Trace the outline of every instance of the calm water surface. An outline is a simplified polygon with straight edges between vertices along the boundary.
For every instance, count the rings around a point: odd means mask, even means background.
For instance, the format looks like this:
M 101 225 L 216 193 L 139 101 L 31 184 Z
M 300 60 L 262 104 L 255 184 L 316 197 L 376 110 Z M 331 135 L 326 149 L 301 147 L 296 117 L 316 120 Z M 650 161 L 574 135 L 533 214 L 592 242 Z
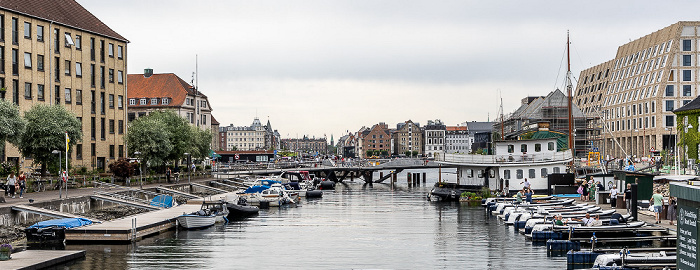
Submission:
M 427 191 L 438 178 L 437 170 L 427 170 L 427 186 L 407 188 L 405 172 L 399 177 L 399 183 L 393 189 L 387 184 L 364 185 L 361 181 L 339 184 L 335 191 L 327 191 L 322 199 L 303 199 L 298 207 L 263 210 L 257 217 L 196 231 L 174 231 L 148 238 L 132 245 L 69 245 L 66 249 L 88 249 L 87 259 L 57 268 L 62 269 L 332 269 L 415 269 L 420 268 L 439 269 L 561 269 L 566 267 L 566 258 L 548 258 L 544 246 L 534 246 L 510 227 L 503 226 L 497 219 L 488 217 L 481 206 L 428 202 L 426 198 Z M 454 175 L 443 171 L 442 178 L 454 181 Z

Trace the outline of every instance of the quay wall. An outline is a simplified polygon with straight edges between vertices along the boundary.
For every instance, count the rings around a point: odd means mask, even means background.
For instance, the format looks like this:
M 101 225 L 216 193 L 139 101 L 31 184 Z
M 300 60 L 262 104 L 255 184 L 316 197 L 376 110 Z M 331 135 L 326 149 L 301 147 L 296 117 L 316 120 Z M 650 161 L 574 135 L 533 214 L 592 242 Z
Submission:
M 94 200 L 89 196 L 82 196 L 80 197 L 76 197 L 64 199 L 58 199 L 50 201 L 27 204 L 31 206 L 66 213 L 77 215 L 82 215 L 91 211 L 118 206 L 118 204 L 113 203 L 100 200 Z M 12 209 L 12 206 L 0 207 L 0 226 L 8 226 L 32 224 L 40 221 L 47 220 L 52 218 L 42 215 L 21 211 L 16 211 Z

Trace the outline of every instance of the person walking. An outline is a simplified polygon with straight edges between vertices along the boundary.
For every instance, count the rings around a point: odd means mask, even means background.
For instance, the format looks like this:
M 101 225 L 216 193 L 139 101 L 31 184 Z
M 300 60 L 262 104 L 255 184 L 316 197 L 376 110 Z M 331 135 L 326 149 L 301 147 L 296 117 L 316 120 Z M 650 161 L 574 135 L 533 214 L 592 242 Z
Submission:
M 20 171 L 20 174 L 18 178 L 18 182 L 17 184 L 19 188 L 19 197 L 23 199 L 23 195 L 26 188 L 26 176 L 23 171 Z
M 627 187 L 624 192 L 623 201 L 626 203 L 626 207 L 628 214 L 631 213 L 631 202 L 632 198 L 631 183 L 629 183 L 628 182 Z
M 613 210 L 616 206 L 617 197 L 618 191 L 616 185 L 613 185 L 613 186 L 610 191 L 610 198 L 611 208 L 613 208 Z
M 171 181 L 171 175 L 172 173 L 170 167 L 167 167 L 166 170 L 166 179 L 169 184 Z
M 664 203 L 664 200 L 662 195 L 661 195 L 659 190 L 657 189 L 650 199 L 650 203 L 653 202 L 654 208 L 654 214 L 656 221 L 657 224 L 661 223 L 660 216 Z
M 669 203 L 667 211 L 667 216 L 666 218 L 670 221 L 670 225 L 674 225 L 674 222 L 677 218 L 676 208 L 677 206 L 676 198 L 674 197 L 669 197 Z
M 11 198 L 15 198 L 15 190 L 16 178 L 14 172 L 12 172 L 7 178 L 6 187 L 7 185 L 7 195 L 13 197 Z
M 589 195 L 589 186 L 587 181 L 585 180 L 584 179 L 582 186 L 582 200 L 584 201 L 588 201 Z

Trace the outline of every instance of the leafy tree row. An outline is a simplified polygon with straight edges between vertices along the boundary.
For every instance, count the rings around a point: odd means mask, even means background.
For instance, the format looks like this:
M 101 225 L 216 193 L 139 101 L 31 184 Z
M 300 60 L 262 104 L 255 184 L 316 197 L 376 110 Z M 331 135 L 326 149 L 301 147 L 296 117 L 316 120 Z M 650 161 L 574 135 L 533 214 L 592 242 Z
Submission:
M 45 175 L 48 162 L 54 162 L 58 160 L 58 156 L 51 153 L 55 150 L 60 150 L 64 155 L 66 150 L 65 134 L 67 133 L 70 138 L 70 148 L 82 139 L 81 123 L 77 119 L 75 115 L 62 106 L 56 105 L 49 105 L 39 104 L 35 105 L 21 116 L 18 106 L 6 100 L 0 100 L 0 139 L 3 143 L 8 142 L 18 147 L 23 156 L 32 158 L 34 165 L 41 165 L 41 169 L 42 175 Z
M 191 125 L 183 118 L 178 115 L 173 111 L 167 110 L 150 112 L 147 116 L 140 117 L 130 123 L 126 136 L 126 141 L 131 153 L 140 152 L 136 157 L 141 158 L 144 165 L 153 166 L 161 166 L 171 162 L 176 162 L 185 157 L 185 153 L 189 153 L 193 159 L 197 159 L 207 157 L 210 153 L 210 146 L 212 138 L 212 133 Z

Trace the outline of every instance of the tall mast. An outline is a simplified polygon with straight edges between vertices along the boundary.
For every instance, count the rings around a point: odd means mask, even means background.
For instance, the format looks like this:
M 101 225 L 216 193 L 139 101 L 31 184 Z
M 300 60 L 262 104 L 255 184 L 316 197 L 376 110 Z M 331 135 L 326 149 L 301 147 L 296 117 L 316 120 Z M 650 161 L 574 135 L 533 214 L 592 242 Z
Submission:
M 502 97 L 500 98 L 501 100 L 500 108 L 501 116 L 501 139 L 503 142 L 504 138 L 504 123 L 503 110 Z
M 576 158 L 575 157 L 574 140 L 573 124 L 572 99 L 572 85 L 570 77 L 571 76 L 570 63 L 570 50 L 569 46 L 570 44 L 569 37 L 569 33 L 567 30 L 567 69 L 566 80 L 567 84 L 568 114 L 568 130 L 569 134 L 568 139 L 569 148 L 571 149 L 572 153 L 572 157 Z M 574 164 L 574 159 L 572 158 L 570 165 L 571 171 L 575 173 Z

